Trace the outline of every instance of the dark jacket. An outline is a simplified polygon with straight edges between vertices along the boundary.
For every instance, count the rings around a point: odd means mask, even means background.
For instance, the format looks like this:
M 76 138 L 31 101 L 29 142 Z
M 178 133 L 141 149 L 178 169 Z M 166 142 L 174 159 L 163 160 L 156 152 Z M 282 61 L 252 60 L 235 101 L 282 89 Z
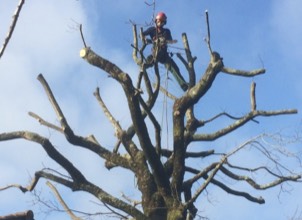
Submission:
M 155 55 L 155 59 L 162 63 L 165 63 L 169 55 L 168 56 L 167 47 L 167 41 L 171 41 L 172 40 L 172 36 L 170 30 L 166 28 L 157 28 L 153 26 L 149 28 L 145 31 L 143 33 L 144 36 L 149 36 L 151 39 L 153 43 L 153 55 Z

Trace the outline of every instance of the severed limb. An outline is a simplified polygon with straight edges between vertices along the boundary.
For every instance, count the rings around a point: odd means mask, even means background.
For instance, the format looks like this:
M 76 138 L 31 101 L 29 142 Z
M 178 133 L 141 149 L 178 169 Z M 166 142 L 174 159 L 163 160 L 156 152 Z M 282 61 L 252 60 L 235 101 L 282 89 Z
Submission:
M 90 193 L 100 200 L 101 201 L 126 213 L 138 219 L 143 219 L 144 215 L 137 209 L 131 205 L 121 200 L 114 197 L 103 190 L 97 186 L 87 181 L 83 182 L 77 182 L 71 181 L 69 180 L 45 171 L 42 170 L 35 173 L 35 176 L 30 184 L 31 185 L 25 186 L 27 187 L 21 186 L 16 184 L 5 187 L 1 189 L 0 190 L 3 190 L 8 188 L 15 187 L 19 188 L 22 192 L 32 191 L 34 189 L 38 182 L 40 178 L 42 178 L 50 180 L 56 182 L 65 186 L 69 188 L 74 191 L 85 191 Z
M 189 86 L 192 86 L 196 84 L 196 75 L 194 67 L 194 62 L 196 61 L 197 57 L 193 57 L 191 52 L 188 39 L 186 33 L 183 33 L 182 35 L 182 39 L 186 55 L 187 61 L 180 55 L 182 54 L 177 53 L 177 56 L 182 62 L 185 66 L 188 72 L 189 76 Z
M 127 151 L 131 156 L 131 157 L 135 157 L 136 154 L 138 150 L 135 144 L 128 144 L 124 141 L 122 140 L 126 139 L 131 140 L 131 138 L 122 128 L 119 123 L 113 116 L 108 109 L 101 97 L 99 92 L 99 88 L 98 87 L 94 93 L 94 95 L 102 108 L 106 116 L 113 126 L 115 130 L 115 135 L 118 139 L 118 143 L 112 152 L 116 154 L 121 143 L 124 143 L 124 145 Z M 112 161 L 108 161 L 107 159 L 106 166 L 108 168 L 113 168 L 110 166 L 114 166 L 112 163 Z
M 239 175 L 238 175 L 234 173 L 222 166 L 221 169 L 222 173 L 223 173 L 229 177 L 236 180 L 246 181 L 249 184 L 254 188 L 259 190 L 263 190 L 274 187 L 281 184 L 282 183 L 287 181 L 291 181 L 296 182 L 300 179 L 301 179 L 301 175 L 284 176 L 280 176 L 275 180 L 269 183 L 263 184 L 262 185 L 255 182 L 254 180 L 247 176 Z
M 185 182 L 190 185 L 191 185 L 202 177 L 206 174 L 208 175 L 204 182 L 203 183 L 196 191 L 190 200 L 186 202 L 185 206 L 187 207 L 196 201 L 196 200 L 199 196 L 210 183 L 226 161 L 228 160 L 228 158 L 237 153 L 237 152 L 255 142 L 255 141 L 258 137 L 249 140 L 240 145 L 232 151 L 229 153 L 223 156 L 219 162 L 213 163 L 207 167 L 207 168 L 200 172 L 192 178 Z M 207 173 L 211 172 L 210 173 L 210 174 Z
M 63 113 L 54 96 L 48 84 L 44 78 L 42 74 L 39 74 L 37 78 L 39 80 L 43 87 L 53 108 L 54 109 L 58 119 L 59 120 L 62 127 L 62 129 L 67 136 L 72 134 L 73 136 L 73 132 L 68 124 L 66 119 Z
M 99 92 L 99 88 L 96 88 L 96 91 L 93 93 L 97 100 L 103 110 L 104 113 L 110 122 L 113 126 L 115 130 L 115 136 L 119 139 L 121 139 L 123 134 L 123 130 L 120 125 L 119 123 L 110 112 L 102 99 Z
M 101 69 L 107 73 L 112 77 L 119 82 L 128 89 L 132 91 L 133 92 L 135 92 L 131 90 L 134 90 L 133 86 L 132 81 L 129 75 L 121 70 L 118 66 L 108 60 L 97 54 L 89 47 L 86 47 L 80 50 L 80 57 L 87 61 L 88 63 Z
M 140 29 L 140 36 L 142 40 L 143 44 L 141 48 L 139 48 L 138 44 L 137 33 L 137 29 L 136 25 L 133 25 L 133 29 L 132 27 L 133 33 L 133 45 L 131 45 L 133 48 L 132 56 L 134 61 L 138 65 L 142 68 L 143 67 L 144 59 L 145 59 L 143 53 L 144 50 L 147 44 L 145 39 L 142 34 L 142 29 Z M 140 54 L 140 58 L 138 57 L 138 53 Z
M 143 202 L 135 200 L 134 200 L 130 198 L 123 193 L 121 193 L 122 198 L 123 198 L 130 203 L 133 204 L 134 208 L 135 207 Z
M 17 139 L 23 139 L 31 141 L 40 144 L 46 152 L 51 159 L 52 159 L 62 166 L 68 173 L 74 181 L 85 182 L 86 182 L 86 179 L 82 173 L 65 157 L 58 151 L 56 149 L 48 139 L 41 136 L 35 133 L 26 131 L 19 131 L 15 132 L 5 133 L 0 134 L 0 141 L 3 141 Z
M 213 150 L 207 150 L 209 151 L 193 152 L 185 152 L 185 158 L 203 158 L 214 154 L 216 152 Z M 163 149 L 162 150 L 162 155 L 168 158 L 172 156 L 173 152 L 171 150 Z
M 154 115 L 150 110 L 147 105 L 144 101 L 140 95 L 139 98 L 140 103 L 147 114 L 149 118 L 154 126 L 155 130 L 156 148 L 157 154 L 160 155 L 161 155 L 161 127 Z
M 176 101 L 175 100 L 178 98 L 172 94 L 165 89 L 164 87 L 160 86 L 159 89 L 163 94 L 172 100 Z M 154 84 L 154 86 L 157 86 L 159 84 Z
M 232 189 L 223 183 L 219 181 L 214 178 L 213 177 L 210 183 L 215 185 L 219 187 L 228 193 L 233 194 L 231 195 L 239 196 L 243 197 L 252 202 L 258 203 L 261 204 L 265 203 L 265 200 L 261 197 L 257 197 L 259 198 L 250 195 L 250 194 L 245 192 L 239 191 Z M 200 171 L 196 169 L 194 169 L 190 167 L 186 167 L 186 171 L 197 175 L 198 173 L 199 175 Z M 203 179 L 207 179 L 209 175 L 205 174 L 206 175 L 202 176 Z M 192 187 L 191 185 L 190 187 Z
M 225 112 L 220 113 L 209 119 L 205 120 L 197 120 L 193 114 L 194 113 L 188 113 L 187 111 L 187 118 L 189 119 L 186 126 L 187 131 L 191 131 L 186 133 L 187 139 L 190 139 L 192 135 L 194 135 L 198 128 L 205 126 L 206 124 L 211 122 L 220 117 L 225 116 L 229 118 L 234 120 L 238 120 L 242 118 L 243 117 L 235 117 Z M 256 122 L 256 120 L 253 119 L 251 120 Z
M 73 131 L 67 122 L 67 121 L 54 96 L 48 84 L 44 78 L 42 74 L 39 74 L 38 79 L 41 83 L 54 109 L 61 124 L 62 129 L 66 138 L 69 142 L 70 143 L 76 146 L 80 146 L 90 150 L 94 152 L 98 155 L 105 159 L 109 160 L 120 165 L 125 168 L 129 169 L 130 165 L 128 160 L 118 155 L 112 153 L 103 147 L 96 141 L 88 137 L 89 138 L 84 138 L 80 136 L 75 135 Z
M 152 89 L 147 89 L 149 96 L 148 95 L 148 100 L 146 101 L 147 109 L 149 109 L 150 112 L 152 109 L 158 97 L 159 92 L 160 88 L 160 78 L 157 64 L 155 64 L 155 74 L 157 79 L 157 83 L 153 85 L 154 89 L 155 87 L 154 92 L 151 92 Z M 129 126 L 126 132 L 127 136 L 131 139 L 135 134 L 134 125 L 130 125 L 132 126 Z M 115 146 L 114 148 L 114 152 L 116 152 L 119 147 L 121 143 L 121 141 L 118 141 Z M 147 112 L 143 109 L 142 116 L 145 118 L 147 116 Z M 146 73 L 143 73 L 145 78 L 146 77 L 145 81 L 147 80 L 149 83 L 149 79 Z M 146 81 L 146 85 L 148 84 Z
M 112 115 L 106 106 L 101 97 L 99 92 L 99 88 L 98 87 L 94 93 L 94 95 L 98 101 L 98 102 L 102 108 L 109 121 L 110 121 L 113 126 L 115 130 L 115 135 L 118 139 L 118 143 L 115 147 L 113 151 L 113 153 L 117 153 L 120 145 L 121 144 L 121 140 L 123 133 L 123 131 L 119 123 Z M 106 167 L 109 168 L 113 168 L 110 166 L 114 165 L 109 161 L 106 162 Z
M 67 179 L 54 175 L 43 170 L 36 172 L 34 177 L 31 182 L 28 186 L 24 186 L 17 184 L 12 184 L 2 188 L 0 188 L 0 191 L 5 190 L 9 188 L 16 188 L 20 189 L 23 193 L 30 192 L 34 190 L 36 186 L 40 179 L 41 178 L 43 178 L 51 180 L 66 186 L 72 189 L 76 189 L 74 187 L 74 183 L 71 181 Z
M 251 98 L 251 111 L 255 111 L 257 106 L 256 103 L 256 97 L 255 93 L 256 83 L 254 82 L 252 82 L 251 86 L 251 90 L 250 94 L 251 92 L 250 98 L 251 96 L 250 100 Z
M 210 39 L 210 30 L 209 19 L 208 10 L 206 10 L 205 13 L 207 28 L 207 37 L 205 38 L 206 44 L 207 42 L 208 49 L 210 53 L 211 56 L 213 52 L 211 48 Z

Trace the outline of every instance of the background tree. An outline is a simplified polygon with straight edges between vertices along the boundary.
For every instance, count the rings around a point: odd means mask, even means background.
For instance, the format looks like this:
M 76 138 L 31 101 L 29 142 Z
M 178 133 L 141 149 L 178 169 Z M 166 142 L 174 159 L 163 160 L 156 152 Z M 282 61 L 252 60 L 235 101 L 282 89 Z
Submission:
M 24 138 L 39 143 L 51 158 L 63 167 L 66 172 L 58 173 L 48 168 L 36 173 L 33 183 L 29 187 L 16 186 L 25 191 L 33 189 L 39 178 L 43 177 L 65 185 L 74 190 L 82 190 L 93 194 L 103 202 L 121 211 L 112 210 L 115 214 L 130 215 L 139 219 L 146 215 L 155 217 L 169 215 L 171 219 L 194 217 L 196 210 L 194 203 L 199 195 L 211 184 L 216 185 L 232 194 L 242 196 L 254 202 L 263 203 L 263 199 L 235 189 L 223 182 L 224 175 L 250 184 L 257 189 L 264 189 L 280 184 L 285 181 L 295 181 L 300 177 L 286 170 L 275 156 L 275 152 L 285 152 L 274 146 L 264 146 L 265 142 L 261 142 L 266 135 L 253 138 L 234 148 L 232 152 L 216 153 L 209 147 L 201 147 L 193 143 L 213 141 L 251 121 L 255 121 L 257 116 L 270 116 L 295 113 L 295 110 L 266 111 L 260 111 L 256 108 L 255 89 L 255 83 L 251 87 L 251 110 L 246 115 L 234 117 L 226 112 L 222 112 L 209 119 L 200 120 L 195 108 L 204 96 L 208 92 L 218 73 L 228 73 L 246 76 L 255 76 L 264 72 L 264 69 L 253 71 L 238 71 L 225 67 L 219 54 L 211 51 L 209 33 L 207 39 L 211 60 L 201 79 L 195 82 L 196 74 L 193 66 L 195 59 L 192 55 L 185 34 L 183 35 L 184 47 L 186 51 L 186 58 L 179 56 L 189 72 L 191 90 L 179 98 L 172 97 L 167 91 L 162 91 L 174 99 L 173 116 L 173 147 L 161 140 L 158 117 L 153 115 L 153 108 L 158 102 L 160 75 L 156 65 L 154 71 L 158 79 L 155 89 L 152 88 L 148 78 L 148 74 L 144 68 L 144 45 L 138 47 L 136 32 L 134 27 L 134 58 L 141 70 L 135 87 L 134 80 L 111 62 L 94 53 L 90 48 L 86 47 L 81 51 L 81 56 L 91 63 L 102 69 L 121 84 L 127 99 L 133 125 L 128 128 L 123 128 L 103 102 L 97 88 L 95 95 L 112 124 L 116 132 L 117 141 L 116 148 L 112 151 L 105 148 L 91 135 L 87 138 L 75 135 L 59 106 L 42 74 L 38 78 L 46 91 L 60 122 L 60 126 L 49 123 L 34 113 L 29 113 L 44 125 L 64 134 L 68 141 L 74 145 L 87 149 L 106 160 L 106 168 L 122 167 L 136 174 L 138 188 L 142 194 L 142 209 L 136 209 L 137 202 L 130 203 L 125 197 L 119 198 L 108 195 L 103 189 L 91 183 L 73 164 L 57 151 L 49 139 L 35 133 L 25 131 L 1 134 L 2 140 Z M 256 149 L 271 160 L 272 164 L 266 163 L 254 169 L 248 168 L 242 165 L 238 166 L 230 163 L 230 159 L 243 149 Z M 236 122 L 205 135 L 202 129 L 222 116 L 227 116 Z M 268 179 L 265 185 L 255 182 L 252 177 L 242 172 L 246 171 L 249 174 L 258 170 L 268 171 L 274 176 L 273 180 Z M 207 164 L 203 167 L 193 167 L 190 162 L 184 162 L 193 158 L 200 158 Z M 196 189 L 201 180 L 202 185 Z M 142 87 L 142 77 L 145 83 Z M 240 172 L 235 174 L 236 169 Z

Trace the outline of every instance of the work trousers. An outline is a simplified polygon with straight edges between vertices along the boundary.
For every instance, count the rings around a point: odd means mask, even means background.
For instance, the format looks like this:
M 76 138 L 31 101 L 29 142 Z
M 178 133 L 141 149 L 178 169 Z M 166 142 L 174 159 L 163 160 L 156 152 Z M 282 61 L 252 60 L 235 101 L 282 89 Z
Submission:
M 162 53 L 161 56 L 158 56 L 158 62 L 164 64 L 166 69 L 171 72 L 173 76 L 176 80 L 178 84 L 179 84 L 183 91 L 186 91 L 188 88 L 188 86 L 186 82 L 181 74 L 179 69 L 177 65 L 173 59 L 166 53 L 166 54 L 164 57 Z M 153 56 L 151 54 L 147 59 L 147 66 L 149 67 L 153 66 L 154 60 Z

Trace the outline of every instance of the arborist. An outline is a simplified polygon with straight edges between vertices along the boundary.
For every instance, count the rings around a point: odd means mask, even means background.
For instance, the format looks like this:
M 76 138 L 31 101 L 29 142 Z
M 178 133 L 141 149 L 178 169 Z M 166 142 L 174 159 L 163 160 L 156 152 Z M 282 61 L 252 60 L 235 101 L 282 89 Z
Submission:
M 148 56 L 147 61 L 147 65 L 152 66 L 155 62 L 159 62 L 165 65 L 166 69 L 168 69 L 173 75 L 184 92 L 188 89 L 188 85 L 182 76 L 177 65 L 174 61 L 169 55 L 167 50 L 168 50 L 167 44 L 175 42 L 175 40 L 172 40 L 172 36 L 170 31 L 168 28 L 164 28 L 164 26 L 167 22 L 167 17 L 164 12 L 159 12 L 155 19 L 155 26 L 150 27 L 145 31 L 143 33 L 144 40 L 153 42 L 152 55 Z M 146 39 L 146 36 L 148 36 L 152 39 Z

